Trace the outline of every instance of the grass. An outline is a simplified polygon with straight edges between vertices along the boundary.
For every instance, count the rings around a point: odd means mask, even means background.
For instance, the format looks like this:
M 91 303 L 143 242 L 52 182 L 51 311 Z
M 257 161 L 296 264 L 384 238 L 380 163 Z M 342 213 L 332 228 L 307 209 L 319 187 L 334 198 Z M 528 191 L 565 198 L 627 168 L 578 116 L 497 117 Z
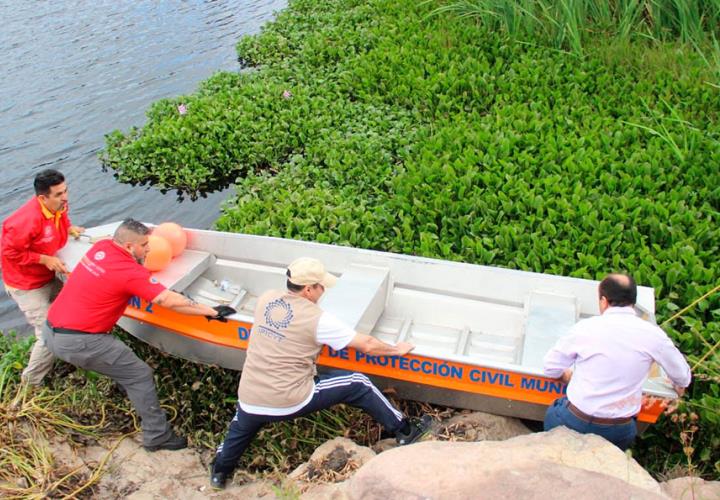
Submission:
M 700 52 L 718 53 L 712 42 L 720 31 L 720 1 L 716 0 L 469 0 L 455 1 L 451 0 L 436 8 L 434 14 L 451 14 L 474 19 L 485 29 L 507 32 L 513 38 L 527 40 L 539 40 L 556 48 L 569 50 L 577 54 L 582 54 L 587 40 L 598 35 L 617 40 L 644 40 L 658 43 L 674 40 L 693 46 Z
M 95 441 L 104 436 L 122 437 L 122 429 L 117 427 L 117 422 L 127 422 L 127 408 L 118 407 L 110 397 L 97 397 L 107 389 L 98 388 L 93 381 L 81 388 L 56 386 L 38 389 L 20 385 L 20 373 L 27 360 L 33 339 L 16 340 L 13 334 L 4 335 L 0 333 L 0 444 L 0 497 L 12 499 L 39 498 L 91 498 L 94 494 L 94 488 L 104 472 L 112 448 L 98 464 L 71 468 L 57 461 L 53 451 L 53 441 L 63 440 L 72 445 Z M 77 377 L 60 377 L 71 384 L 77 381 Z M 55 372 L 56 376 L 65 374 Z
M 0 498 L 55 497 L 91 497 L 114 447 L 125 437 L 138 432 L 139 426 L 126 398 L 112 381 L 95 373 L 83 371 L 57 361 L 47 387 L 33 391 L 20 388 L 19 377 L 28 357 L 32 339 L 15 341 L 13 337 L 0 335 L 0 367 L 5 367 L 6 382 L 0 400 Z M 191 445 L 200 451 L 205 461 L 209 463 L 217 446 L 224 437 L 234 412 L 235 400 L 227 395 L 236 393 L 239 372 L 200 365 L 171 357 L 118 330 L 117 334 L 155 369 L 159 398 L 179 432 L 189 437 Z M 324 442 L 343 435 L 362 445 L 371 445 L 382 437 L 381 426 L 360 410 L 343 405 L 288 422 L 280 422 L 263 428 L 239 463 L 250 479 L 265 477 L 275 481 L 308 460 L 313 451 Z M 80 445 L 102 440 L 115 442 L 101 463 L 87 469 L 69 470 L 56 462 L 51 442 L 63 440 Z M 397 404 L 410 415 L 428 412 L 450 414 L 423 404 L 401 401 Z

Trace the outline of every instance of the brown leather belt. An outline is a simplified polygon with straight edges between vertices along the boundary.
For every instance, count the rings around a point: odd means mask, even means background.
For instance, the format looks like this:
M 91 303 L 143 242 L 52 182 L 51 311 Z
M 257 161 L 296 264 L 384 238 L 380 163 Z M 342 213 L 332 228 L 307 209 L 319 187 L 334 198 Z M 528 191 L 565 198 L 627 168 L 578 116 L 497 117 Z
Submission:
M 632 417 L 609 418 L 603 417 L 595 417 L 584 413 L 569 401 L 568 400 L 567 405 L 568 410 L 578 418 L 588 423 L 592 423 L 604 425 L 620 425 L 628 423 L 632 421 Z

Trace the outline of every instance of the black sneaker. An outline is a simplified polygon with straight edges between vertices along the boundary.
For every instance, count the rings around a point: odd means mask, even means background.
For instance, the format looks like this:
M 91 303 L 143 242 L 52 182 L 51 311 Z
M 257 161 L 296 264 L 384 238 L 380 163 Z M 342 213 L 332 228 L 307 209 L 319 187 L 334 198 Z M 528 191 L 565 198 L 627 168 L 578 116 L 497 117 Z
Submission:
M 187 447 L 187 437 L 179 436 L 172 432 L 169 438 L 165 441 L 159 444 L 153 445 L 144 445 L 145 450 L 150 452 L 154 452 L 160 450 L 178 450 L 183 449 Z
M 427 434 L 430 429 L 432 419 L 430 415 L 424 415 L 419 419 L 408 419 L 409 429 L 406 433 L 401 430 L 396 433 L 396 440 L 399 445 L 407 445 L 415 442 Z
M 216 490 L 221 490 L 226 488 L 226 482 L 228 478 L 229 474 L 224 472 L 215 472 L 211 470 L 211 474 L 210 479 L 211 487 Z

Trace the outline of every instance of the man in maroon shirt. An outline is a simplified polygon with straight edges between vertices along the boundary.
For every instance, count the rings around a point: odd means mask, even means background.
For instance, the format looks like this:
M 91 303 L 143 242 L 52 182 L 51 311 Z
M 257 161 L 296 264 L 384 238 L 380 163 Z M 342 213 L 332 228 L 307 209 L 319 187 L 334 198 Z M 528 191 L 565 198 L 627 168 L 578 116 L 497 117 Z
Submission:
M 188 441 L 173 432 L 157 399 L 152 369 L 135 355 L 133 351 L 110 333 L 113 327 L 124 311 L 131 297 L 135 296 L 184 314 L 205 316 L 209 319 L 227 321 L 224 317 L 236 311 L 228 306 L 213 307 L 197 303 L 178 293 L 169 290 L 155 280 L 142 264 L 148 250 L 148 236 L 150 229 L 138 221 L 127 219 L 118 227 L 112 239 L 98 242 L 89 250 L 77 265 L 49 310 L 43 333 L 48 349 L 60 359 L 87 370 L 91 370 L 107 376 L 123 387 L 141 418 L 144 447 L 149 451 L 164 449 L 174 450 L 186 447 Z
M 34 330 L 36 339 L 28 364 L 22 375 L 23 382 L 32 385 L 39 385 L 52 367 L 54 358 L 45 346 L 41 331 L 50 304 L 63 285 L 55 273 L 66 273 L 65 264 L 54 255 L 66 244 L 69 233 L 77 235 L 83 232 L 83 228 L 71 226 L 67 213 L 68 191 L 63 174 L 55 170 L 45 170 L 36 175 L 34 182 L 35 195 L 4 221 L 2 229 L 2 272 L 4 286 L 7 292 L 17 304 Z

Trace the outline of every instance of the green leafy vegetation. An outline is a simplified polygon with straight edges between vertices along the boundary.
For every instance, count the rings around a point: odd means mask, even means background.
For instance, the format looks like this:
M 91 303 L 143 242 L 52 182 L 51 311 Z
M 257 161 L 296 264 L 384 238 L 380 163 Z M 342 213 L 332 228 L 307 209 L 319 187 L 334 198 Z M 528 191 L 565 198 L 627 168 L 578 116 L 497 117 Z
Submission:
M 103 161 L 123 182 L 148 183 L 194 196 L 235 181 L 238 194 L 225 205 L 218 229 L 315 241 L 593 279 L 614 271 L 629 271 L 641 284 L 655 287 L 659 323 L 720 283 L 720 136 L 717 59 L 663 35 L 645 43 L 637 36 L 610 45 L 583 28 L 583 54 L 556 50 L 549 43 L 518 43 L 509 34 L 485 29 L 473 19 L 435 10 L 437 6 L 388 0 L 323 2 L 296 0 L 257 36 L 241 39 L 237 51 L 247 69 L 239 74 L 219 73 L 203 84 L 197 93 L 154 104 L 144 128 L 109 134 Z M 695 380 L 677 419 L 664 418 L 644 435 L 634 450 L 644 466 L 659 475 L 680 465 L 709 476 L 720 474 L 720 295 L 712 294 L 665 327 L 694 367 Z

